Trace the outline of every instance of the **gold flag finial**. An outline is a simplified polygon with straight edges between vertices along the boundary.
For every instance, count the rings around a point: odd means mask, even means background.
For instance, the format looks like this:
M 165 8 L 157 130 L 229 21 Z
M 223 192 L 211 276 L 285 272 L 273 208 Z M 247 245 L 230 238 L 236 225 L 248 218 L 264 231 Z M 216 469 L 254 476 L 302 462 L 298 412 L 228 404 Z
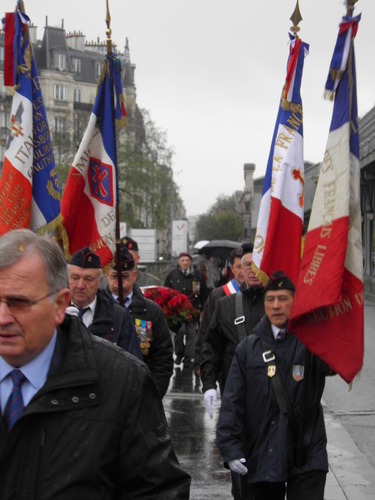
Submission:
M 106 0 L 106 21 L 107 27 L 106 34 L 107 54 L 113 53 L 112 52 L 112 45 L 111 32 L 110 23 L 111 19 L 109 9 L 109 4 L 108 0 Z
M 296 6 L 294 11 L 290 19 L 292 21 L 293 25 L 290 29 L 291 32 L 295 34 L 299 32 L 300 31 L 300 27 L 299 29 L 298 25 L 302 20 L 303 19 L 300 12 L 299 5 L 299 0 L 297 0 Z
M 356 4 L 358 0 L 347 0 L 346 2 L 347 12 L 347 16 L 351 16 L 352 18 L 353 13 L 355 6 L 354 8 L 355 2 Z

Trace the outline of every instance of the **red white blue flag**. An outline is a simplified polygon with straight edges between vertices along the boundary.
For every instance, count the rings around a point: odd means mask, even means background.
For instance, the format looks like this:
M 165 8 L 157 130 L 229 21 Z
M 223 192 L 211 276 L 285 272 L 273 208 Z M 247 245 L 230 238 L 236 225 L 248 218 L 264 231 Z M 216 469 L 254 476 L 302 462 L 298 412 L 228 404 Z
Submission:
M 62 223 L 68 238 L 68 253 L 71 254 L 83 247 L 87 246 L 100 257 L 102 267 L 106 266 L 113 258 L 115 247 L 116 206 L 118 199 L 115 126 L 126 123 L 126 116 L 120 76 L 121 69 L 118 59 L 111 53 L 106 57 L 99 80 L 96 98 L 87 128 L 71 167 L 61 200 L 61 207 Z
M 265 283 L 274 270 L 282 269 L 293 281 L 297 279 L 301 253 L 301 241 L 303 222 L 304 174 L 303 145 L 303 116 L 300 89 L 303 70 L 304 59 L 308 52 L 309 46 L 295 36 L 290 35 L 290 47 L 287 68 L 286 80 L 283 89 L 265 176 L 256 232 L 254 240 L 253 267 L 255 274 Z
M 347 16 L 342 20 L 326 86 L 327 95 L 334 98 L 333 114 L 324 159 L 322 163 L 307 234 L 288 328 L 314 353 L 322 359 L 347 382 L 351 382 L 362 366 L 364 345 L 364 326 L 361 224 L 360 195 L 360 171 L 354 41 L 360 16 L 354 18 Z
M 26 15 L 17 11 L 12 13 L 7 13 L 3 21 L 5 35 L 4 72 L 4 85 L 14 87 L 14 92 L 11 109 L 11 116 L 0 184 L 0 235 L 14 229 L 25 228 L 40 232 L 58 226 L 60 207 L 55 162 L 49 129 L 31 44 L 27 27 L 29 20 Z

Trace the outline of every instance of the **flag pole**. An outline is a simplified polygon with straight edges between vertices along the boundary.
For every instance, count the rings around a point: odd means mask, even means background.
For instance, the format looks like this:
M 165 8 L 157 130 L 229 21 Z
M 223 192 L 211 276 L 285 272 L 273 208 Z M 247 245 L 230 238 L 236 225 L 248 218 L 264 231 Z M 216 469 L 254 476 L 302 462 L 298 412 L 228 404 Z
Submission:
M 116 135 L 116 130 L 115 117 L 113 116 L 112 124 L 113 128 L 114 148 L 114 158 L 116 173 L 116 211 L 115 234 L 115 238 L 116 246 L 115 251 L 116 259 L 115 257 L 118 282 L 118 301 L 121 306 L 124 306 L 124 302 L 122 282 L 121 256 L 120 233 L 119 195 L 117 169 L 117 158 Z M 106 22 L 107 26 L 106 33 L 106 38 L 107 56 L 111 56 L 112 52 L 112 44 L 110 23 L 111 19 L 109 8 L 109 0 L 106 0 Z M 114 110 L 114 89 L 112 72 L 110 71 L 109 77 L 110 85 L 112 110 Z
M 303 445 L 304 425 L 306 409 L 307 397 L 307 391 L 310 371 L 311 353 L 308 349 L 306 349 L 304 367 L 304 376 L 302 385 L 299 420 L 298 425 L 298 430 L 297 439 L 295 461 L 297 466 L 301 466 L 303 459 Z M 290 30 L 295 36 L 299 36 L 297 34 L 300 30 L 298 24 L 303 20 L 299 7 L 299 0 L 297 0 L 295 9 L 290 19 L 293 24 Z

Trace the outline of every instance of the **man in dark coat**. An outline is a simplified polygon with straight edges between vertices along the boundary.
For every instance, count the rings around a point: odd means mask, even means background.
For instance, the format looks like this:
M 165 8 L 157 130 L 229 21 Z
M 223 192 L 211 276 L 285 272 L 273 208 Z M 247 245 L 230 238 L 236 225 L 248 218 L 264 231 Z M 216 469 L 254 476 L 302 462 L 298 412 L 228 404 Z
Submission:
M 160 500 L 188 500 L 190 478 L 181 468 L 174 453 L 168 433 L 167 424 L 156 385 L 147 367 L 133 356 L 111 343 L 90 334 L 79 318 L 64 314 L 70 302 L 70 292 L 68 288 L 65 257 L 55 242 L 27 230 L 13 230 L 0 237 L 0 396 L 2 417 L 0 421 L 0 499 L 5 500 L 25 499 L 52 500 L 80 499 L 101 500 L 123 500 L 127 499 Z
M 166 393 L 173 370 L 173 345 L 170 331 L 162 310 L 160 306 L 148 299 L 144 297 L 140 289 L 136 284 L 137 272 L 134 259 L 132 255 L 126 248 L 122 248 L 121 253 L 121 262 L 123 297 L 128 311 L 131 317 L 134 322 L 143 359 L 148 366 L 154 378 L 162 398 Z M 117 265 L 115 261 L 113 269 L 107 271 L 108 290 L 116 300 L 118 297 L 118 284 Z
M 200 377 L 200 367 L 202 360 L 202 348 L 210 322 L 219 299 L 238 292 L 244 280 L 241 258 L 242 259 L 242 248 L 237 248 L 232 250 L 229 259 L 229 265 L 231 273 L 233 277 L 231 280 L 219 287 L 211 291 L 205 304 L 201 318 L 196 340 L 194 363 L 195 373 Z
M 265 316 L 254 330 L 254 334 L 248 337 L 237 347 L 224 392 L 217 428 L 217 442 L 225 465 L 233 471 L 247 476 L 248 481 L 253 485 L 255 500 L 284 500 L 286 489 L 288 500 L 323 500 L 326 475 L 328 468 L 323 410 L 320 403 L 327 375 L 333 374 L 327 365 L 311 354 L 295 336 L 287 331 L 287 323 L 293 300 L 294 285 L 282 271 L 276 271 L 271 277 L 264 288 Z M 300 413 L 304 414 L 302 443 L 298 442 Z M 301 395 L 306 382 L 306 405 L 301 412 Z M 309 369 L 305 371 L 305 364 L 309 362 Z
M 235 322 L 238 317 L 242 317 L 246 335 L 250 335 L 253 329 L 264 315 L 263 286 L 261 281 L 255 277 L 251 266 L 253 246 L 246 242 L 241 248 L 242 254 L 242 265 L 244 280 L 240 288 L 242 309 L 241 314 L 236 311 L 236 301 L 237 293 L 229 295 L 219 300 L 210 323 L 203 345 L 202 353 L 201 376 L 205 398 L 205 404 L 210 417 L 212 419 L 212 404 L 217 404 L 216 382 L 220 382 L 221 393 L 223 393 L 226 380 L 235 350 L 240 341 L 239 329 Z
M 199 323 L 199 318 L 208 295 L 206 283 L 202 272 L 192 266 L 192 256 L 185 252 L 180 253 L 177 266 L 169 272 L 163 285 L 177 290 L 188 297 L 192 304 L 195 310 L 195 316 L 192 321 L 188 322 L 184 321 L 175 336 L 175 353 L 176 355 L 175 362 L 178 366 L 183 362 L 185 368 L 193 367 L 196 336 Z M 184 344 L 184 336 L 186 340 Z
M 90 247 L 84 247 L 73 254 L 68 265 L 68 282 L 71 293 L 72 304 L 78 308 L 78 314 L 80 318 L 92 334 L 99 336 L 116 344 L 137 357 L 141 360 L 143 359 L 132 320 L 125 308 L 119 306 L 109 295 L 99 288 L 100 282 L 102 275 L 101 266 L 99 257 L 88 248 Z
M 239 292 L 220 299 L 217 304 L 204 341 L 202 350 L 201 379 L 203 383 L 204 400 L 207 411 L 212 420 L 213 408 L 217 403 L 217 382 L 219 382 L 221 395 L 223 395 L 227 377 L 235 350 L 240 341 L 242 336 L 250 335 L 253 329 L 264 315 L 263 288 L 262 282 L 256 278 L 251 267 L 253 246 L 249 243 L 244 243 L 241 248 L 242 256 L 242 268 L 244 279 Z M 232 488 L 232 495 L 235 500 L 242 500 L 244 491 L 247 487 L 247 483 L 243 480 L 242 476 L 231 470 Z M 240 312 L 236 301 L 240 298 Z

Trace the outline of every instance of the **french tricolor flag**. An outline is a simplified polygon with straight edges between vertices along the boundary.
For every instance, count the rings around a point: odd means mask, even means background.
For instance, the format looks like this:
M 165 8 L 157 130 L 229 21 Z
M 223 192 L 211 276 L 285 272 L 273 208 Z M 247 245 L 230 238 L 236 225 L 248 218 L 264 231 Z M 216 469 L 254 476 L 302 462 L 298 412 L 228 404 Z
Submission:
M 0 182 L 0 235 L 15 229 L 28 228 L 36 232 L 43 232 L 56 227 L 59 223 L 60 204 L 54 155 L 49 128 L 34 57 L 28 31 L 29 18 L 18 10 L 7 14 L 3 20 L 5 36 L 4 41 L 4 85 L 13 87 L 14 92 L 12 101 L 10 122 Z
M 342 20 L 326 86 L 326 95 L 334 99 L 334 104 L 331 125 L 308 228 L 288 329 L 298 336 L 308 349 L 321 358 L 347 382 L 351 382 L 362 366 L 364 346 L 364 291 L 363 287 L 360 196 L 360 171 L 354 42 L 360 18 L 346 16 Z
M 265 283 L 273 271 L 281 269 L 294 281 L 297 279 L 301 253 L 301 241 L 303 222 L 304 174 L 303 145 L 303 116 L 300 89 L 303 69 L 304 59 L 308 52 L 308 45 L 301 41 L 297 36 L 290 35 L 290 46 L 286 79 L 283 89 L 264 181 L 256 234 L 254 239 L 253 266 L 255 274 Z
M 126 124 L 126 117 L 124 103 L 124 98 L 121 86 L 119 60 L 111 53 L 106 58 L 99 80 L 97 94 L 92 113 L 85 133 L 71 167 L 61 200 L 61 205 L 62 224 L 66 232 L 69 244 L 67 253 L 71 254 L 83 247 L 87 246 L 100 257 L 102 268 L 112 261 L 115 248 L 116 205 L 118 201 L 118 195 L 115 126 Z

